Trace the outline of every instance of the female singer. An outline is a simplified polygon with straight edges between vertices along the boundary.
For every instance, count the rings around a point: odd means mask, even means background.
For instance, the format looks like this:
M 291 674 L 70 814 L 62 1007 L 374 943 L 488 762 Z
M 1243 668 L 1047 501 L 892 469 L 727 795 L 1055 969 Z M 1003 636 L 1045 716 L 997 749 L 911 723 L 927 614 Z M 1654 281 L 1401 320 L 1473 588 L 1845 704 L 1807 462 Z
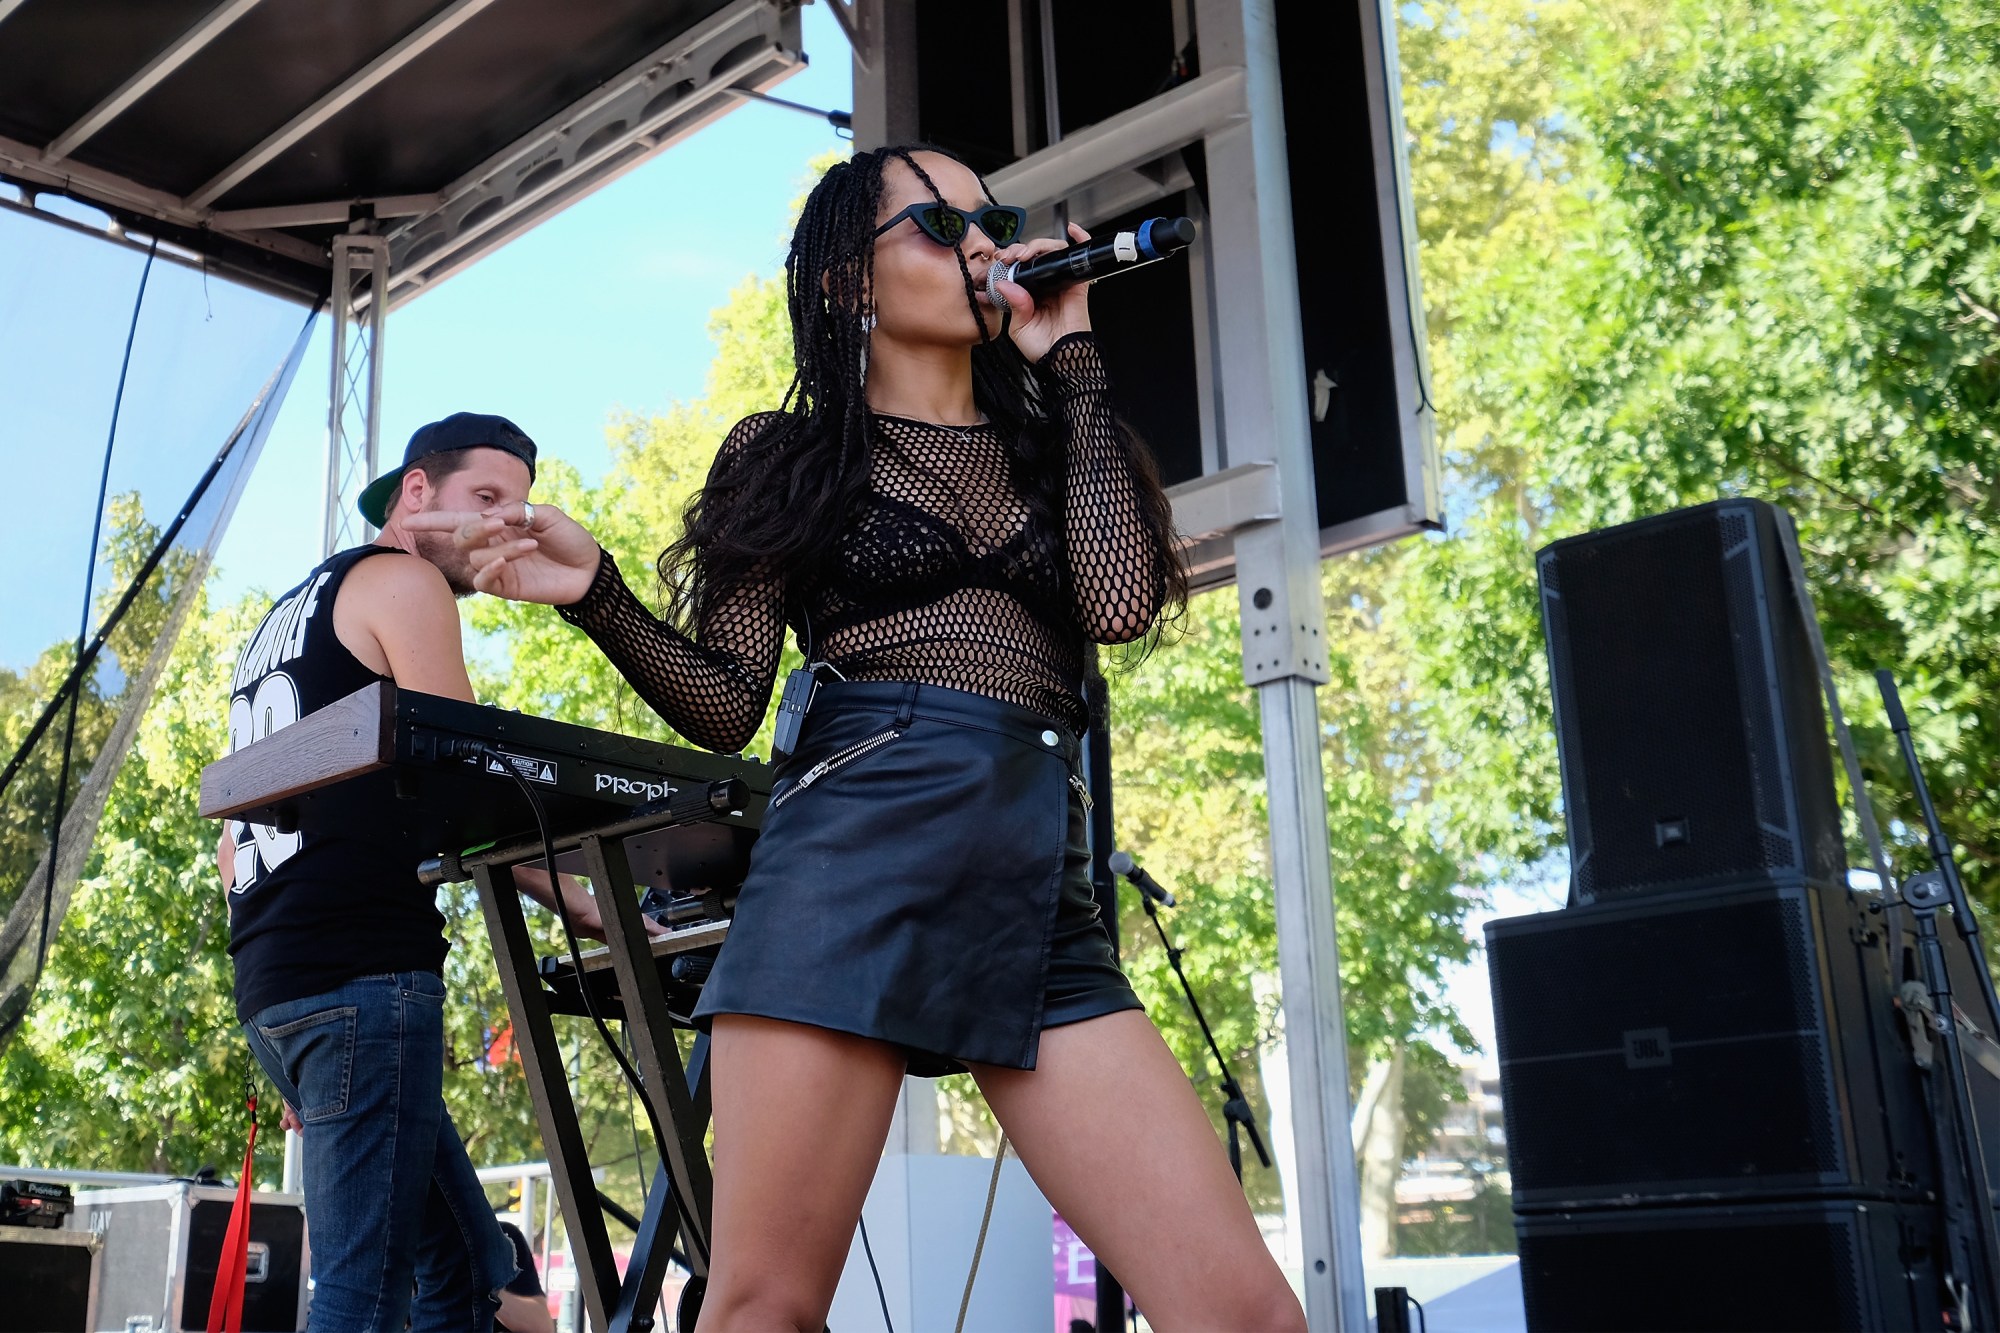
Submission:
M 969 1071 L 1041 1189 L 1160 1329 L 1304 1329 L 1301 1307 L 1269 1254 L 1197 1096 L 1119 970 L 1090 895 L 1078 737 L 1088 721 L 1080 688 L 1095 647 L 1141 640 L 1185 602 L 1167 503 L 1144 451 L 1115 413 L 1081 285 L 1041 298 L 1003 281 L 1004 311 L 983 292 L 988 266 L 1062 248 L 1054 238 L 1023 242 L 1024 212 L 995 204 L 972 169 L 937 151 L 884 148 L 831 168 L 805 202 L 786 265 L 797 377 L 784 403 L 733 428 L 659 568 L 676 600 L 669 622 L 650 615 L 582 527 L 548 505 L 439 517 L 473 556 L 481 591 L 558 606 L 683 737 L 722 752 L 744 747 L 764 719 L 787 625 L 820 679 L 795 750 L 783 761 L 729 935 L 696 1012 L 710 1026 L 715 1147 L 714 1253 L 702 1330 L 821 1329 L 905 1076 Z

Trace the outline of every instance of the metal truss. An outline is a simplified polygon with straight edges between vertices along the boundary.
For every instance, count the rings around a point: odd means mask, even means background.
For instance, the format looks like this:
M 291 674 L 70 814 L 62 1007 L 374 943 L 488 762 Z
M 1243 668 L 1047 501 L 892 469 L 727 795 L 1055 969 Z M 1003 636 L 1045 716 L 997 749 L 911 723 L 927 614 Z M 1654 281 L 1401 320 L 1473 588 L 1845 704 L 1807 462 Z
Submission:
M 378 472 L 383 343 L 387 305 L 373 297 L 388 285 L 389 245 L 385 237 L 369 234 L 345 234 L 332 240 L 332 313 L 331 392 L 327 441 L 322 556 L 371 540 L 376 530 L 363 519 L 356 506 L 360 493 Z
M 595 86 L 591 92 L 448 184 L 420 193 L 292 200 L 248 208 L 219 207 L 231 192 L 464 29 L 485 19 L 495 0 L 451 0 L 182 197 L 74 156 L 115 121 L 144 109 L 147 96 L 259 7 L 260 0 L 218 0 L 218 4 L 47 143 L 40 146 L 0 136 L 0 177 L 29 193 L 62 193 L 109 212 L 119 223 L 208 256 L 239 280 L 302 302 L 318 299 L 331 264 L 328 249 L 311 230 L 361 217 L 381 223 L 390 243 L 388 280 L 380 287 L 392 308 L 450 275 L 805 68 L 798 0 L 737 0 Z M 1 21 L 23 0 L 0 0 Z
M 447 187 L 429 206 L 390 229 L 390 303 L 393 308 L 572 203 L 654 157 L 742 104 L 739 92 L 764 92 L 804 68 L 798 8 L 781 0 L 739 0 L 644 59 Z

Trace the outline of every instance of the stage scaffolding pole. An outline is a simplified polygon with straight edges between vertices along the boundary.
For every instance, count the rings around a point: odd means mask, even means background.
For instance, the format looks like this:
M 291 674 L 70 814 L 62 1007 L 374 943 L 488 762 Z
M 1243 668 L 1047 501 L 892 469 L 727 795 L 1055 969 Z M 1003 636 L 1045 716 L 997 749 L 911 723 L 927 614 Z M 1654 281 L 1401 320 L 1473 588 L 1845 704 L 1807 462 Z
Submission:
M 327 441 L 322 556 L 371 540 L 375 531 L 354 508 L 361 491 L 375 476 L 378 468 L 383 344 L 388 302 L 375 298 L 388 290 L 389 242 L 384 236 L 351 232 L 332 239 L 331 307 L 332 311 L 331 387 Z
M 1208 248 L 1222 440 L 1230 466 L 1264 462 L 1276 468 L 1278 517 L 1240 529 L 1234 537 L 1245 681 L 1257 690 L 1261 717 L 1285 1041 L 1291 1074 L 1298 1208 L 1308 1324 L 1327 1333 L 1361 1333 L 1368 1327 L 1360 1249 L 1358 1178 L 1351 1137 L 1351 1111 L 1316 687 L 1329 680 L 1313 470 L 1289 184 L 1275 27 L 1270 6 L 1257 0 L 1198 0 L 1196 11 L 1204 69 L 1242 68 L 1246 114 L 1211 128 L 1205 138 L 1210 177 Z

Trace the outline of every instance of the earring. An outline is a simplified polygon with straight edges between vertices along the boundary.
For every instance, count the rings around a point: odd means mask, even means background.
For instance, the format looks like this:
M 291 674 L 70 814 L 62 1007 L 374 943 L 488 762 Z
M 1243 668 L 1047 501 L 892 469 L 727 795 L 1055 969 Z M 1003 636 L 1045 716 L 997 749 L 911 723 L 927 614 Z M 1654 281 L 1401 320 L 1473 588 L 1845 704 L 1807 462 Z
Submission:
M 871 310 L 860 317 L 859 322 L 861 330 L 864 334 L 870 334 L 876 327 L 878 323 L 876 313 Z

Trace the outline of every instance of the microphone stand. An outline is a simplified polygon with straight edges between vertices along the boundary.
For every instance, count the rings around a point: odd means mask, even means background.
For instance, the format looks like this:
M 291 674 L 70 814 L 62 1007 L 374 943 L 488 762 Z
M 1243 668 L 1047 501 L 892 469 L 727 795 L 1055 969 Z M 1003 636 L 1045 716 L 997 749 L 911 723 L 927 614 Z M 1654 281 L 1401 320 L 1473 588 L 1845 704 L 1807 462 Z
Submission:
M 1925 822 L 1934 869 L 1906 879 L 1900 893 L 1913 918 L 1924 982 L 1933 1009 L 1927 1025 L 1941 1037 L 1942 1062 L 1917 1060 L 1929 1075 L 1932 1112 L 1937 1124 L 1940 1189 L 1945 1215 L 1950 1268 L 1959 1269 L 1958 1283 L 1951 1292 L 1962 1313 L 1971 1305 L 1971 1326 L 1991 1325 L 2000 1301 L 2000 1236 L 1996 1236 L 1994 1201 L 1961 1044 L 1961 1031 L 1935 915 L 1949 905 L 1988 1004 L 1993 1004 L 1993 984 L 1958 869 L 1932 802 L 1893 675 L 1878 669 L 1877 683 Z
M 1232 1169 L 1240 1183 L 1243 1170 L 1239 1131 L 1246 1134 L 1262 1166 L 1269 1170 L 1272 1161 L 1243 1092 L 1218 1045 L 1181 963 L 1182 951 L 1172 943 L 1164 930 L 1152 895 L 1136 884 L 1143 907 L 1157 934 L 1221 1075 L 1220 1085 L 1224 1095 L 1223 1114 L 1229 1132 L 1229 1156 Z

